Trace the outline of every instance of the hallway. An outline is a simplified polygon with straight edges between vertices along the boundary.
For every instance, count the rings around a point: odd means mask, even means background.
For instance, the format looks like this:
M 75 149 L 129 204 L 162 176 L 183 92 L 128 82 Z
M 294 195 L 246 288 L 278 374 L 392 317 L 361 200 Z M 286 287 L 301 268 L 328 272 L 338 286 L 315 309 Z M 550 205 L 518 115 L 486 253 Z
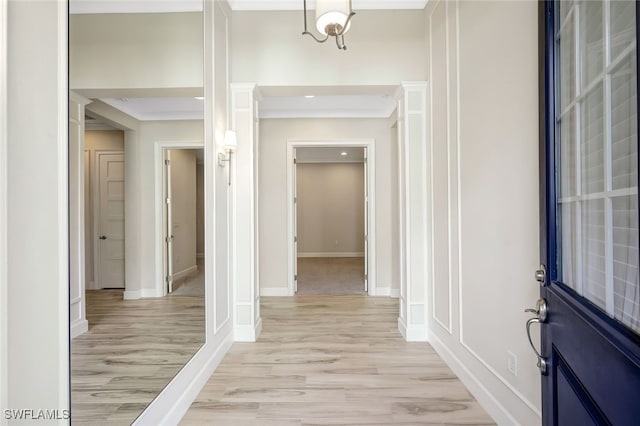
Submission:
M 439 424 L 448 423 L 482 425 L 495 424 L 428 344 L 405 342 L 397 330 L 398 299 L 349 295 L 345 296 L 309 296 L 262 298 L 263 332 L 256 343 L 235 343 L 202 390 L 180 424 L 253 425 L 358 424 Z

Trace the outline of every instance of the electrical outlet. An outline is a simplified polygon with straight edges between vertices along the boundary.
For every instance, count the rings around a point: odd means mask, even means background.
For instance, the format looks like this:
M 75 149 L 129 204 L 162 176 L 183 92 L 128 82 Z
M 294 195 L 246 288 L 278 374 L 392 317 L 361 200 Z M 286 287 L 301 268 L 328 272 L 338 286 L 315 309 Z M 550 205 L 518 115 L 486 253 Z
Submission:
M 516 355 L 512 352 L 508 350 L 507 353 L 507 370 L 515 376 L 517 376 L 517 359 Z

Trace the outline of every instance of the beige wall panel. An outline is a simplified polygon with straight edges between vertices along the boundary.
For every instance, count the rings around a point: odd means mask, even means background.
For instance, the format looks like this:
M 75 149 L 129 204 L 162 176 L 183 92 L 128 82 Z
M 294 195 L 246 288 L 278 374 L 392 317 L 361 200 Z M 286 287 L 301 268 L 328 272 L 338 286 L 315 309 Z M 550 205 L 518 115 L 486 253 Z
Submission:
M 328 163 L 323 164 L 297 164 L 298 236 L 298 256 L 313 253 L 329 254 L 338 253 L 364 254 L 364 167 L 362 163 Z
M 376 230 L 377 246 L 376 261 L 377 267 L 376 276 L 378 288 L 391 287 L 392 282 L 391 267 L 391 241 L 393 232 L 397 232 L 397 225 L 393 226 L 391 218 L 391 193 L 397 189 L 397 176 L 391 176 L 391 133 L 397 130 L 392 128 L 389 119 L 273 119 L 260 121 L 260 146 L 259 187 L 260 212 L 259 217 L 260 237 L 260 288 L 287 288 L 287 139 L 313 140 L 349 138 L 374 138 L 376 150 Z
M 524 324 L 527 318 L 522 310 L 534 305 L 538 297 L 538 286 L 531 276 L 538 263 L 538 86 L 537 3 L 533 1 L 504 2 L 442 1 L 429 4 L 427 14 L 430 18 L 430 72 L 434 108 L 432 118 L 433 144 L 434 243 L 437 249 L 449 245 L 449 252 L 435 257 L 433 297 L 437 321 L 432 322 L 431 331 L 435 347 L 446 346 L 443 356 L 454 355 L 448 360 L 461 367 L 457 372 L 471 379 L 467 383 L 500 424 L 540 424 L 540 380 L 535 358 L 526 338 Z M 507 369 L 507 352 L 513 353 L 518 361 L 516 375 Z M 451 325 L 446 327 L 446 309 L 448 291 L 451 295 Z M 449 280 L 451 288 L 439 280 Z M 436 106 L 445 106 L 438 112 Z
M 71 15 L 69 24 L 70 62 L 70 85 L 72 89 L 102 89 L 119 90 L 123 89 L 190 88 L 202 88 L 203 76 L 203 24 L 202 13 L 160 13 L 154 14 L 136 13 L 134 14 L 93 14 Z M 200 95 L 195 91 L 192 96 Z
M 303 24 L 302 12 L 296 11 L 246 12 L 234 12 L 233 17 L 231 56 L 232 82 L 256 82 L 259 86 L 368 85 L 396 85 L 405 80 L 424 80 L 425 68 L 424 20 L 422 10 L 406 10 L 386 11 L 359 10 L 353 19 L 351 28 L 345 37 L 347 51 L 338 50 L 333 39 L 324 44 L 318 44 L 308 36 L 302 36 Z M 313 11 L 309 11 L 309 24 L 313 25 Z

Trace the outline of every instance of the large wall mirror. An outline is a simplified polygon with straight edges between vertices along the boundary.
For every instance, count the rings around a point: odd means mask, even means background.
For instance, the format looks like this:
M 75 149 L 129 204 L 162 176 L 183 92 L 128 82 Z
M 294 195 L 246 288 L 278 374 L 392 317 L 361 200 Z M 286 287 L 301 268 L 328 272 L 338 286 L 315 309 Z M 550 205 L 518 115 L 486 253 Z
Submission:
M 186 0 L 176 9 L 177 2 L 94 2 L 71 0 L 69 21 L 70 119 L 71 287 L 70 296 L 71 328 L 71 401 L 73 424 L 131 424 L 205 342 L 204 181 L 204 103 L 203 96 L 204 30 L 202 4 Z

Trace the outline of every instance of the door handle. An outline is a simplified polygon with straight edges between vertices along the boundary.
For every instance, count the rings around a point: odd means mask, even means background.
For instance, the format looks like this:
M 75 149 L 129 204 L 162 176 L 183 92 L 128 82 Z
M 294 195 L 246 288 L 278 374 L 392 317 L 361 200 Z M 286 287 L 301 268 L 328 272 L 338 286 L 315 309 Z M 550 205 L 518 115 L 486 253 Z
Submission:
M 105 240 L 108 238 L 104 235 L 102 235 L 98 238 L 101 240 Z
M 547 370 L 547 362 L 535 346 L 531 337 L 531 324 L 542 324 L 546 321 L 548 312 L 546 302 L 545 300 L 541 298 L 537 302 L 535 309 L 525 309 L 525 312 L 532 312 L 535 316 L 526 321 L 526 332 L 529 343 L 537 358 L 537 366 L 542 374 L 546 376 Z

